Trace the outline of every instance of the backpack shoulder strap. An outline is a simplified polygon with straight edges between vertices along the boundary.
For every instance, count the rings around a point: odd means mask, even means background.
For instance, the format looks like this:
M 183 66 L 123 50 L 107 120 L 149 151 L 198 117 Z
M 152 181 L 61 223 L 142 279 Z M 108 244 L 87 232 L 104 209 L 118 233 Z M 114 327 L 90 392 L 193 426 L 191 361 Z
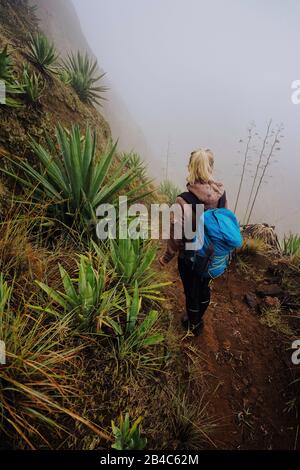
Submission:
M 220 198 L 218 202 L 218 208 L 225 208 L 226 204 L 226 192 L 225 190 L 223 194 Z
M 202 204 L 202 203 L 194 194 L 189 191 L 185 192 L 184 192 L 177 196 L 185 200 L 186 202 L 192 206 L 192 209 L 195 213 L 197 204 Z
M 180 197 L 186 201 L 187 203 L 192 205 L 192 209 L 195 213 L 196 211 L 196 205 L 199 204 L 203 204 L 203 202 L 196 196 L 191 192 L 190 191 L 186 191 L 177 196 Z M 218 202 L 218 208 L 225 208 L 226 204 L 226 192 L 225 190 L 223 194 L 220 198 Z

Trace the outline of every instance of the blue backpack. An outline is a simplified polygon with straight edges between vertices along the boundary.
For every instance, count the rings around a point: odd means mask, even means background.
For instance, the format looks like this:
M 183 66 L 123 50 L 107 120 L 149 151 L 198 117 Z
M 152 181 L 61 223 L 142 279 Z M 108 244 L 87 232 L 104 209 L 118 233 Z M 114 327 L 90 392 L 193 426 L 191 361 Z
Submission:
M 218 208 L 205 210 L 202 216 L 201 225 L 204 217 L 204 239 L 200 249 L 192 251 L 186 251 L 186 257 L 192 268 L 199 276 L 215 278 L 223 274 L 228 267 L 231 255 L 234 250 L 242 245 L 242 237 L 239 224 L 234 213 L 225 207 L 226 195 L 224 194 L 219 201 Z M 192 205 L 193 211 L 196 212 L 196 205 L 201 203 L 195 195 L 189 192 L 185 192 L 180 195 L 185 201 Z M 193 241 L 199 241 L 199 235 Z

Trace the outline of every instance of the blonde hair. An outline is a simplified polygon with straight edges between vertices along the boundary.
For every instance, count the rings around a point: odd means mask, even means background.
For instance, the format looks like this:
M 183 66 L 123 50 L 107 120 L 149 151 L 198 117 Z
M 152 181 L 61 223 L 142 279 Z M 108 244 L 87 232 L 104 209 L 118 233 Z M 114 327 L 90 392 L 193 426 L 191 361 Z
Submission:
M 212 152 L 208 149 L 203 149 L 201 148 L 197 150 L 192 152 L 190 158 L 188 168 L 188 174 L 187 181 L 190 185 L 198 181 L 205 183 L 209 182 L 212 178 L 213 169 L 214 163 L 214 157 Z

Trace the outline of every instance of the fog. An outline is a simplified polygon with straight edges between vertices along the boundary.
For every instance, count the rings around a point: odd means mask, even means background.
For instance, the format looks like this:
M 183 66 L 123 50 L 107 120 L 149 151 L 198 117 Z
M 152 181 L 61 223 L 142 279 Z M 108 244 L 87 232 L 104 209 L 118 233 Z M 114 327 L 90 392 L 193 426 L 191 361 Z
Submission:
M 300 3 L 296 0 L 225 0 L 95 0 L 73 0 L 85 35 L 100 64 L 121 96 L 143 132 L 153 156 L 149 165 L 151 173 L 161 179 L 166 175 L 166 156 L 168 151 L 169 159 L 168 177 L 184 188 L 188 156 L 192 150 L 202 146 L 212 148 L 216 159 L 216 179 L 224 181 L 231 207 L 234 203 L 241 173 L 243 144 L 238 141 L 246 138 L 249 122 L 255 121 L 257 130 L 263 137 L 268 121 L 272 117 L 274 125 L 284 123 L 283 137 L 276 160 L 268 172 L 269 176 L 258 197 L 252 221 L 274 223 L 281 234 L 290 230 L 300 233 L 300 172 L 299 153 L 300 106 L 291 102 L 291 83 L 300 77 Z M 247 179 L 237 213 L 242 217 L 251 182 L 251 173 L 247 173 Z

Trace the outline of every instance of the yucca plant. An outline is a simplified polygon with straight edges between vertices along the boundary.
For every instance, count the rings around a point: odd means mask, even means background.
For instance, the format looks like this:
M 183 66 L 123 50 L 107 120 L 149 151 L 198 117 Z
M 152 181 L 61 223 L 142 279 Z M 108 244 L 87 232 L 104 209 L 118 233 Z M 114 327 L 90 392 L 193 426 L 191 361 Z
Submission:
M 66 85 L 70 84 L 71 82 L 71 78 L 69 73 L 66 69 L 62 68 L 60 69 L 59 70 L 59 77 L 62 82 Z
M 22 87 L 27 100 L 31 103 L 34 103 L 38 101 L 42 95 L 44 88 L 45 84 L 43 80 L 40 75 L 34 72 L 30 72 L 28 66 L 24 65 L 23 69 L 22 80 Z
M 120 415 L 118 427 L 112 419 L 112 423 L 111 421 L 112 433 L 115 440 L 111 447 L 117 450 L 141 450 L 145 449 L 147 443 L 147 439 L 141 436 L 141 431 L 140 426 L 143 418 L 140 415 L 132 424 L 128 413 L 126 413 L 124 418 L 123 414 Z
M 178 195 L 182 192 L 181 191 L 179 187 L 175 185 L 172 181 L 166 180 L 162 182 L 161 183 L 159 187 L 159 192 L 166 198 L 166 202 L 169 204 L 174 204 Z
M 0 314 L 6 310 L 9 306 L 10 300 L 11 298 L 12 288 L 8 286 L 8 284 L 4 279 L 3 273 L 1 271 L 0 276 Z M 0 327 L 1 329 L 1 324 Z
M 282 245 L 283 254 L 287 256 L 300 256 L 300 237 L 299 235 L 290 233 L 289 235 L 285 235 L 283 240 Z
M 50 435 L 52 443 L 54 435 L 60 439 L 68 434 L 65 417 L 73 419 L 86 426 L 100 437 L 109 441 L 111 437 L 102 432 L 99 428 L 77 413 L 75 403 L 81 393 L 75 384 L 72 370 L 75 366 L 75 359 L 83 347 L 74 347 L 65 345 L 63 339 L 70 332 L 70 316 L 50 322 L 42 312 L 36 315 L 31 311 L 23 311 L 15 307 L 13 312 L 9 308 L 9 298 L 11 292 L 1 276 L 0 283 L 1 299 L 2 303 L 0 311 L 0 340 L 5 342 L 6 352 L 6 366 L 0 368 L 0 434 L 4 441 L 4 437 L 14 447 L 40 448 L 42 446 L 50 448 L 51 444 L 48 439 Z
M 132 152 L 134 153 L 124 154 L 124 158 L 128 159 L 127 160 L 127 166 L 132 169 L 136 171 L 137 174 L 140 179 L 146 179 L 147 177 L 147 167 L 145 163 L 139 154 Z
M 30 60 L 40 71 L 46 75 L 57 72 L 57 63 L 59 56 L 54 45 L 45 35 L 40 32 L 36 32 L 38 33 L 31 34 L 28 42 L 29 52 L 28 56 Z
M 67 59 L 63 63 L 71 85 L 79 96 L 80 100 L 89 104 L 101 104 L 101 100 L 105 100 L 103 95 L 108 89 L 104 86 L 95 86 L 96 83 L 104 77 L 105 73 L 95 76 L 97 69 L 97 61 L 92 61 L 86 52 L 85 56 L 78 51 L 77 54 L 70 54 Z
M 102 266 L 97 269 L 93 266 L 92 260 L 89 256 L 80 255 L 77 265 L 78 269 L 78 277 L 72 279 L 63 266 L 59 265 L 59 269 L 64 289 L 64 292 L 58 291 L 41 282 L 36 281 L 40 288 L 47 293 L 50 299 L 57 305 L 62 308 L 63 312 L 72 316 L 73 320 L 73 326 L 81 331 L 88 332 L 93 332 L 101 330 L 102 326 L 104 325 L 119 331 L 119 327 L 112 317 L 118 306 L 117 302 L 119 298 L 115 290 L 107 289 L 106 283 L 108 275 L 104 259 Z M 52 308 L 48 308 L 46 312 L 61 316 Z
M 11 57 L 8 51 L 7 44 L 0 52 L 0 82 L 3 81 L 5 88 L 5 105 L 11 107 L 17 108 L 22 106 L 20 102 L 15 99 L 15 95 L 18 95 L 22 93 L 22 88 L 15 78 L 13 69 L 13 65 Z
M 79 127 L 74 125 L 69 133 L 60 124 L 56 130 L 57 145 L 48 137 L 48 148 L 32 140 L 31 144 L 35 155 L 40 163 L 40 170 L 19 158 L 9 159 L 16 170 L 21 170 L 26 177 L 21 177 L 19 171 L 9 171 L 3 168 L 0 170 L 18 180 L 24 187 L 31 190 L 36 201 L 46 200 L 50 211 L 54 212 L 56 218 L 69 225 L 76 225 L 81 231 L 90 227 L 91 223 L 97 223 L 95 212 L 98 206 L 104 203 L 115 203 L 120 190 L 124 189 L 136 176 L 133 170 L 123 171 L 127 162 L 123 162 L 116 168 L 110 172 L 111 165 L 115 155 L 116 145 L 110 144 L 101 158 L 96 156 L 96 135 L 87 127 L 83 140 Z M 139 193 L 138 187 L 133 194 L 127 193 L 132 202 Z
M 9 53 L 8 52 L 8 46 L 6 45 L 0 52 L 0 79 L 8 82 L 13 80 L 13 67 L 11 57 Z
M 158 356 L 156 352 L 148 349 L 162 343 L 164 338 L 161 332 L 157 329 L 156 325 L 158 318 L 158 312 L 154 310 L 150 311 L 140 320 L 141 300 L 137 283 L 136 282 L 132 297 L 124 287 L 126 299 L 126 322 L 125 326 L 121 327 L 121 333 L 117 338 L 117 345 L 116 356 L 118 368 L 125 369 L 126 373 L 140 373 L 145 374 L 150 371 L 158 369 L 161 364 L 162 357 Z
M 134 288 L 133 287 L 137 281 L 138 283 L 141 296 L 145 298 L 158 301 L 163 299 L 161 296 L 161 292 L 162 288 L 170 284 L 169 282 L 156 282 L 157 274 L 152 268 L 152 265 L 157 253 L 157 247 L 150 242 L 147 242 L 141 239 L 133 239 L 128 237 L 127 239 L 110 240 L 111 248 L 111 260 L 116 272 L 120 277 L 121 281 L 128 287 Z

